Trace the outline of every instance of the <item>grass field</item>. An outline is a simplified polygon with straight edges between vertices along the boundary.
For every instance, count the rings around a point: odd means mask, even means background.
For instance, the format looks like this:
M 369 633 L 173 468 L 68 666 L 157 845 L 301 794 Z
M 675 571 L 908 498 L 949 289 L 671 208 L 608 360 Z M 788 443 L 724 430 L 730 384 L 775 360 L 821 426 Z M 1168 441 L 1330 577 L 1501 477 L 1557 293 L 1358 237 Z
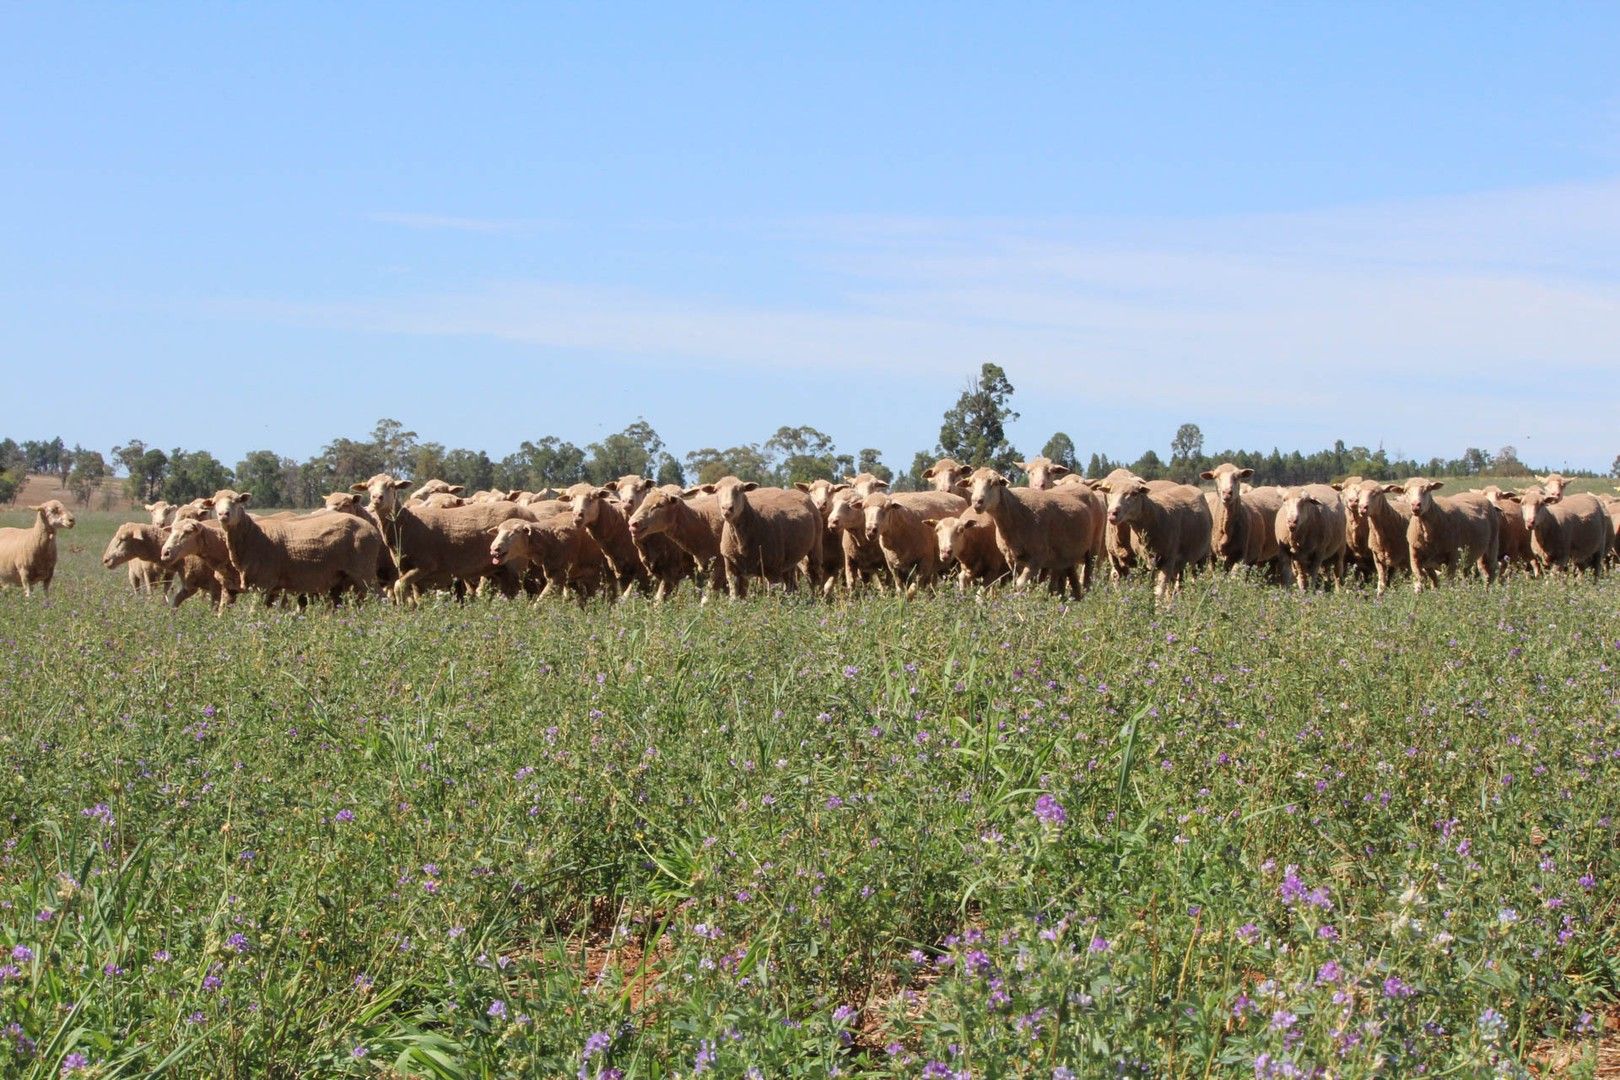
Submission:
M 1555 1045 L 1566 1075 L 1591 1075 L 1619 980 L 1620 586 L 1550 580 L 1452 586 L 1435 595 L 1293 594 L 1251 583 L 1199 579 L 1163 610 L 1140 582 L 1062 606 L 1043 596 L 878 598 L 831 604 L 771 595 L 700 607 L 689 591 L 665 606 L 472 603 L 285 613 L 248 602 L 217 618 L 198 600 L 172 613 L 97 563 L 114 518 L 82 513 L 47 603 L 0 591 L 0 809 L 0 1075 L 225 1076 L 1305 1076 L 1526 1075 Z

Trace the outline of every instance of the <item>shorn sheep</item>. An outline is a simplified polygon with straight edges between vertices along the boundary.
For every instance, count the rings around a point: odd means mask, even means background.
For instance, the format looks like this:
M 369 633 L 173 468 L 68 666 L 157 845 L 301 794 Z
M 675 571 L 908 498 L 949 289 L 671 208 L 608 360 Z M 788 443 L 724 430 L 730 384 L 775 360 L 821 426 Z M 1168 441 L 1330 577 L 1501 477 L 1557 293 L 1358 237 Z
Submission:
M 0 528 L 0 585 L 20 585 L 26 595 L 30 595 L 36 583 L 47 594 L 54 575 L 57 559 L 56 533 L 58 529 L 72 529 L 76 523 L 73 515 L 59 500 L 51 500 L 30 508 L 37 516 L 31 528 Z

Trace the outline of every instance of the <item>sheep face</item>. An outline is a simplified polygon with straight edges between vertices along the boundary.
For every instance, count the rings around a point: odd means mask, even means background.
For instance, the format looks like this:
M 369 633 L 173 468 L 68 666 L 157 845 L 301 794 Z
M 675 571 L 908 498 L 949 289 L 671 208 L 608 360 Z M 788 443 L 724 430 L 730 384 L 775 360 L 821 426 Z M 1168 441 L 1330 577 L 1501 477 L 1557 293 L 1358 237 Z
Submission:
M 838 492 L 851 489 L 849 483 L 837 483 L 824 479 L 818 479 L 807 483 L 795 483 L 794 487 L 808 494 L 817 511 L 825 515 L 834 497 Z
M 172 524 L 178 507 L 165 501 L 160 500 L 143 506 L 151 515 L 151 524 L 161 528 Z
M 1414 517 L 1420 518 L 1433 510 L 1433 491 L 1443 486 L 1441 481 L 1414 478 L 1407 481 L 1402 490 L 1408 507 Z
M 946 518 L 936 521 L 934 525 L 939 557 L 942 563 L 948 564 L 955 561 L 958 536 L 967 530 L 979 526 L 975 519 L 963 520 L 959 518 Z
M 758 489 L 758 484 L 754 482 L 732 482 L 719 485 L 715 492 L 721 513 L 727 522 L 736 523 L 742 518 L 748 507 L 746 493 Z
M 396 479 L 385 473 L 379 473 L 365 481 L 351 485 L 351 492 L 369 495 L 371 510 L 380 517 L 391 517 L 398 512 L 400 504 L 400 491 L 409 485 L 409 481 Z
M 1072 472 L 1067 467 L 1057 463 L 1042 455 L 1025 462 L 1018 463 L 1018 467 L 1027 474 L 1029 487 L 1036 490 L 1046 490 L 1055 486 L 1058 479 Z
M 884 533 L 893 517 L 893 505 L 887 499 L 874 496 L 863 500 L 862 510 L 863 514 L 865 534 L 868 540 L 875 541 Z
M 834 495 L 828 510 L 827 523 L 830 528 L 845 530 L 858 535 L 864 526 L 864 501 L 853 491 L 847 489 Z
M 969 478 L 970 490 L 969 502 L 974 510 L 982 513 L 991 511 L 999 502 L 1009 482 L 1006 477 L 993 469 L 982 468 L 973 472 Z
M 655 488 L 654 482 L 650 479 L 633 474 L 626 474 L 608 486 L 628 513 L 632 513 Z
M 247 513 L 246 507 L 251 502 L 251 493 L 239 492 L 229 489 L 222 489 L 216 492 L 212 500 L 212 508 L 213 516 L 228 526 L 240 522 Z
M 121 525 L 110 541 L 102 556 L 102 562 L 105 568 L 113 569 L 135 557 L 133 546 L 136 540 L 135 531 L 131 525 Z
M 654 490 L 645 496 L 629 519 L 628 526 L 633 539 L 665 531 L 672 525 L 674 514 L 673 504 L 679 500 L 668 492 Z
M 1560 497 L 1554 495 L 1551 490 L 1532 489 L 1521 494 L 1519 508 L 1526 528 L 1534 529 L 1538 517 L 1547 511 L 1543 508 L 1560 501 Z
M 1229 508 L 1235 508 L 1241 498 L 1243 481 L 1253 476 L 1253 468 L 1236 468 L 1228 463 L 1223 463 L 1215 469 L 1200 473 L 1202 479 L 1215 481 L 1218 499 Z
M 1130 523 L 1139 519 L 1145 512 L 1149 488 L 1144 480 L 1129 480 L 1117 485 L 1108 485 L 1103 490 L 1107 491 L 1107 519 L 1110 524 Z
M 613 498 L 613 489 L 604 487 L 577 491 L 570 500 L 570 508 L 576 521 L 581 525 L 589 526 L 599 521 L 603 501 Z
M 165 540 L 160 551 L 160 557 L 163 562 L 170 563 L 199 552 L 202 541 L 201 533 L 205 526 L 195 519 L 186 519 L 178 522 Z
M 944 458 L 923 472 L 922 476 L 931 483 L 934 490 L 949 492 L 960 483 L 967 482 L 970 470 L 953 459 Z
M 72 513 L 58 500 L 49 500 L 41 504 L 29 508 L 36 512 L 49 530 L 74 528 L 75 519 Z
M 511 561 L 520 554 L 526 552 L 529 535 L 528 527 L 530 523 L 520 520 L 509 520 L 501 523 L 494 531 L 489 550 L 491 565 L 502 566 Z

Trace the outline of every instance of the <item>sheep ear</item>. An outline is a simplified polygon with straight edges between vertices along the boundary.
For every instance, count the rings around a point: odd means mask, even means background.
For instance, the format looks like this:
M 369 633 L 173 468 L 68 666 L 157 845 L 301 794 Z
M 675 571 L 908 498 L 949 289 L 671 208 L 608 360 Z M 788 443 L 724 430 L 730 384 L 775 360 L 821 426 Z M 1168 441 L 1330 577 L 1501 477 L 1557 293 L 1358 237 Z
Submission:
M 851 488 L 849 484 L 838 484 L 829 489 L 829 494 L 835 494 L 840 491 L 850 490 Z
M 858 476 L 845 474 L 844 481 L 848 484 L 852 484 L 856 482 Z
M 242 492 L 237 495 L 237 500 L 244 504 L 252 502 L 252 496 L 251 492 Z
M 1562 494 L 1556 494 L 1549 492 L 1544 495 L 1544 501 L 1550 504 L 1560 502 L 1562 498 Z
M 931 517 L 922 519 L 923 524 L 931 528 L 937 525 L 941 519 Z
M 794 482 L 793 487 L 798 490 L 805 493 L 809 493 L 810 489 L 809 485 L 803 482 Z
M 43 512 L 46 508 L 43 504 L 28 507 L 29 510 L 35 512 Z
M 1245 468 L 1238 471 L 1236 475 L 1241 479 L 1246 479 L 1252 477 L 1254 473 L 1253 468 Z
M 369 489 L 367 485 L 362 483 L 353 483 L 349 490 L 356 493 L 366 493 Z
M 1026 461 L 1015 462 L 1015 467 L 1022 471 L 1027 472 L 1030 467 L 1029 463 Z
M 1443 481 L 1435 480 L 1429 480 L 1423 485 L 1423 489 L 1430 491 L 1438 489 L 1444 486 Z
M 701 485 L 695 490 L 702 493 L 709 494 L 715 494 L 718 489 L 716 484 L 709 484 Z
M 1112 493 L 1112 484 L 1106 480 L 1095 480 L 1091 485 L 1094 490 L 1105 493 Z
M 845 505 L 851 509 L 858 510 L 864 509 L 863 499 L 858 498 L 853 500 L 848 501 Z
M 461 495 L 465 490 L 465 486 L 460 484 L 449 485 L 445 490 L 452 494 Z
M 1057 476 L 1061 476 L 1069 474 L 1072 471 L 1067 467 L 1060 464 L 1053 464 L 1050 468 L 1052 473 Z
M 960 519 L 959 517 L 957 527 L 958 531 L 974 528 L 982 527 L 982 523 L 977 519 Z
M 409 487 L 411 482 L 409 480 L 401 479 L 396 479 L 391 481 L 391 486 L 397 489 L 401 489 Z
M 931 466 L 920 475 L 925 479 L 932 479 L 936 473 L 938 467 L 934 466 Z
M 1336 482 L 1329 485 L 1333 490 L 1342 492 L 1344 489 L 1344 484 L 1341 482 Z
M 751 492 L 757 489 L 759 486 L 757 482 L 747 482 L 739 486 L 743 492 Z
M 1405 490 L 1403 486 L 1397 484 L 1389 483 L 1382 486 L 1382 490 L 1386 493 L 1401 493 Z
M 684 489 L 682 493 L 682 498 L 692 498 L 700 494 L 705 494 L 704 487 L 700 485 Z
M 1210 470 L 1205 470 L 1199 474 L 1201 479 L 1208 480 L 1213 480 L 1217 478 L 1214 472 Z

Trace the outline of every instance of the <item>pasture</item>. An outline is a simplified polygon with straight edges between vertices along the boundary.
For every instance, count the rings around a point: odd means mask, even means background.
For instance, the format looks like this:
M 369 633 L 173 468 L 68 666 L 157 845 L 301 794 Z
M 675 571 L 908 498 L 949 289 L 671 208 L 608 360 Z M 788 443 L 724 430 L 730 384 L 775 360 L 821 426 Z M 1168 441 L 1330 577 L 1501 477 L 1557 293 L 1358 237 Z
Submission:
M 1354 588 L 1305 596 L 1248 581 L 1195 577 L 1172 604 L 1156 606 L 1144 579 L 1063 604 L 1042 593 L 821 601 L 770 593 L 700 606 L 690 588 L 666 604 L 472 601 L 268 612 L 252 597 L 217 618 L 200 599 L 172 613 L 97 562 L 117 517 L 81 512 L 47 602 L 0 590 L 0 746 L 9 781 L 0 792 L 0 1074 L 54 1078 L 68 1062 L 96 1076 L 1085 1077 L 1524 1075 L 1525 1068 L 1591 1076 L 1619 984 L 1620 584 L 1514 577 L 1495 590 L 1463 580 L 1422 596 Z

